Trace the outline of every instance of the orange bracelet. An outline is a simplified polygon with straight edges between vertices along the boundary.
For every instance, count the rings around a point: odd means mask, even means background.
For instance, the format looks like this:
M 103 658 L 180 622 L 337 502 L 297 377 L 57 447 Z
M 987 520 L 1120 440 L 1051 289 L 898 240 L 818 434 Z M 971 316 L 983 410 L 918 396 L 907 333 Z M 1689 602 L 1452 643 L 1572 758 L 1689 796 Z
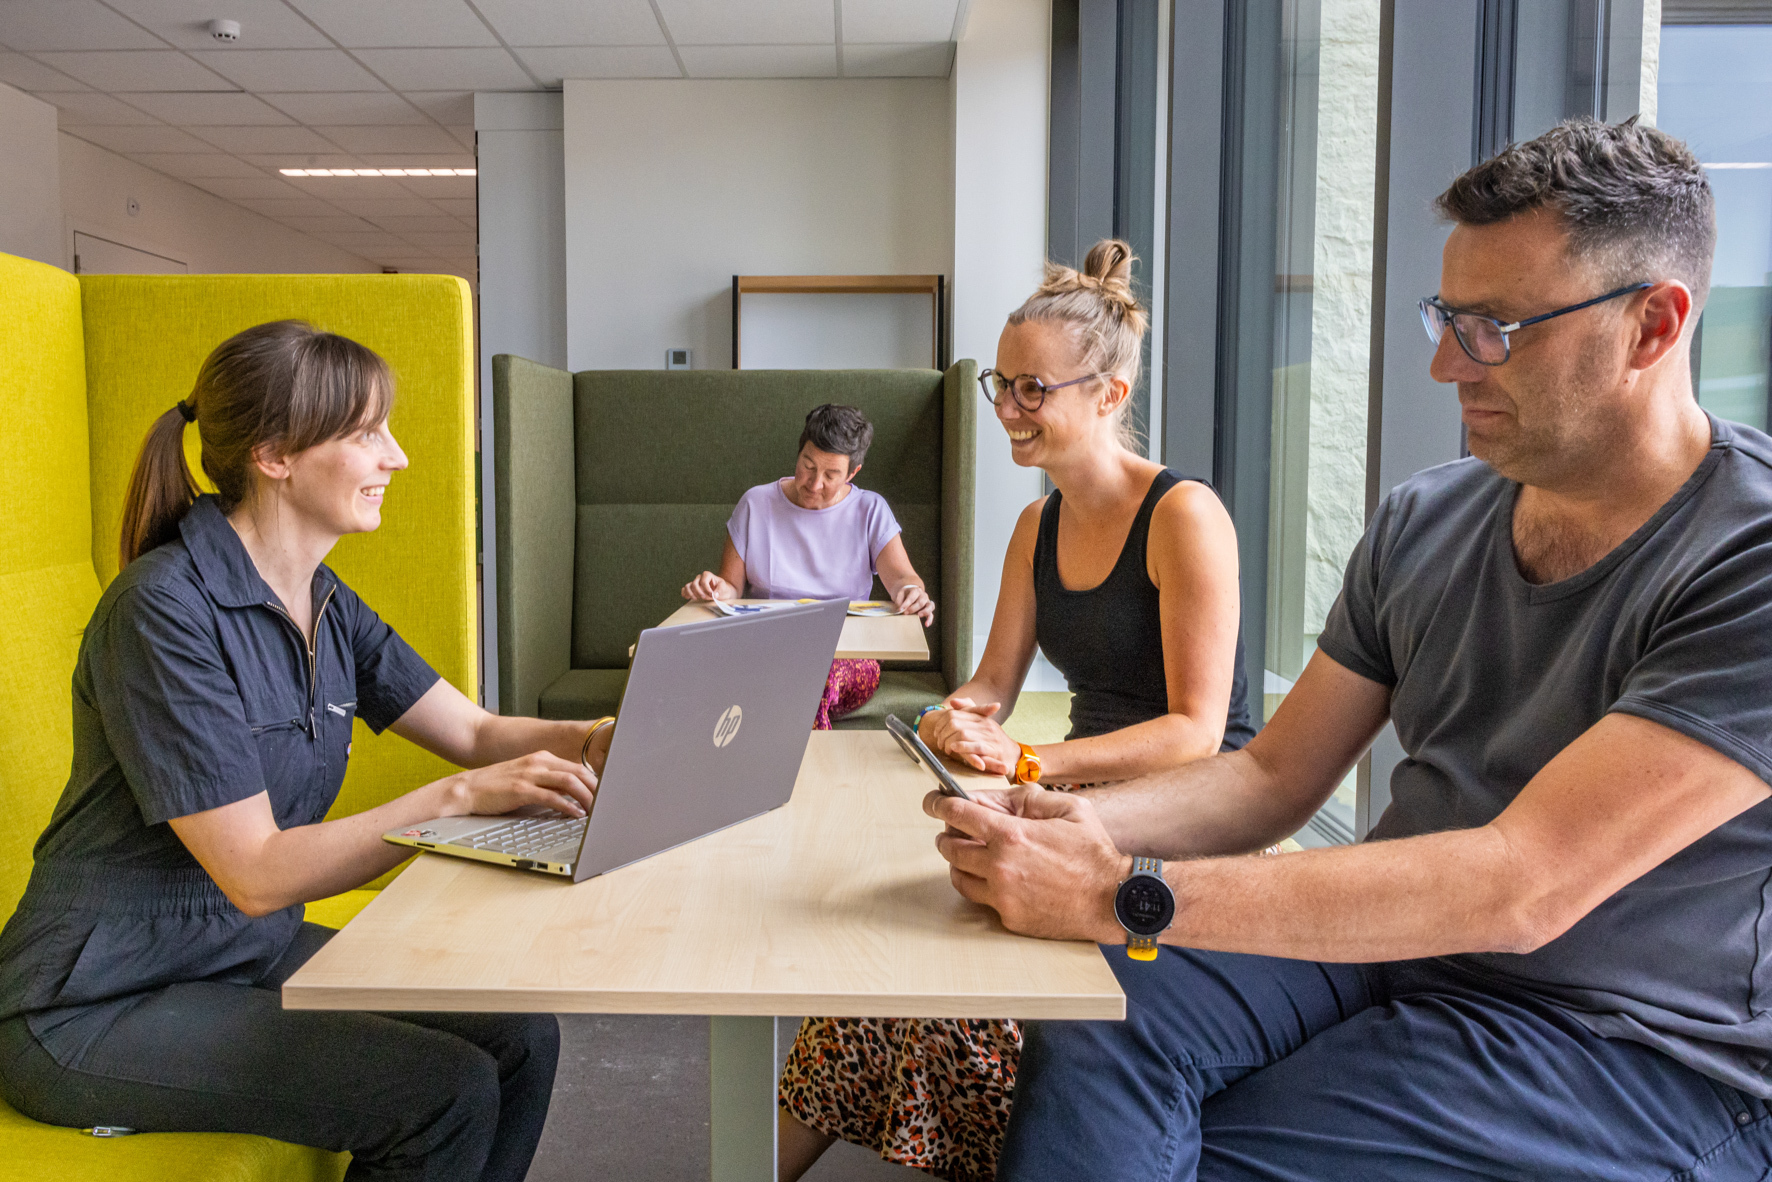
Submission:
M 1013 783 L 1020 785 L 1037 783 L 1041 775 L 1041 758 L 1032 746 L 1019 742 L 1020 754 L 1016 762 L 1012 779 Z

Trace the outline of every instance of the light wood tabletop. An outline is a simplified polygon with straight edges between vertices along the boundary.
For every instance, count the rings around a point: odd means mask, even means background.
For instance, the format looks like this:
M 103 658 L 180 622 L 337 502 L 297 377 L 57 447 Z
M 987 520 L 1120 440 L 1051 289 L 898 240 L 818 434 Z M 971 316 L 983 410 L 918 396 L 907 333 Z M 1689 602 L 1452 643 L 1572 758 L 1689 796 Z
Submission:
M 900 660 L 928 660 L 929 652 L 926 636 L 920 618 L 914 616 L 893 615 L 877 617 L 846 617 L 835 657 L 845 659 Z M 659 627 L 671 627 L 720 617 L 713 609 L 702 603 L 692 602 L 685 604 L 662 622 Z M 765 600 L 740 599 L 732 602 L 744 604 L 772 602 Z
M 934 783 L 881 731 L 814 732 L 789 805 L 584 883 L 424 854 L 283 986 L 287 1008 L 438 1011 L 514 1011 L 738 1015 L 823 1014 L 831 1016 L 1116 1019 L 1124 1017 L 1124 995 L 1094 944 L 1035 940 L 1009 934 L 990 911 L 957 895 L 933 843 L 940 825 L 921 811 L 920 800 Z M 1002 781 L 955 769 L 963 784 L 999 785 Z

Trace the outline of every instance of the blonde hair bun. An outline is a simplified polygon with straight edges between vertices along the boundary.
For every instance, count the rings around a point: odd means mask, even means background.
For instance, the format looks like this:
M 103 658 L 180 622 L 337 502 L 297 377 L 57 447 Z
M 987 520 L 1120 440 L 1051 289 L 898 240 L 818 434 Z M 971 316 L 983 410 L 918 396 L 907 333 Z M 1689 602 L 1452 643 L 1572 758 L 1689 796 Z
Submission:
M 1008 318 L 1009 325 L 1038 321 L 1067 324 L 1076 332 L 1081 349 L 1080 362 L 1085 368 L 1118 374 L 1134 385 L 1139 374 L 1143 339 L 1148 327 L 1148 313 L 1138 300 L 1132 285 L 1132 265 L 1137 259 L 1127 241 L 1108 238 L 1095 244 L 1087 253 L 1082 271 L 1047 261 L 1040 288 Z

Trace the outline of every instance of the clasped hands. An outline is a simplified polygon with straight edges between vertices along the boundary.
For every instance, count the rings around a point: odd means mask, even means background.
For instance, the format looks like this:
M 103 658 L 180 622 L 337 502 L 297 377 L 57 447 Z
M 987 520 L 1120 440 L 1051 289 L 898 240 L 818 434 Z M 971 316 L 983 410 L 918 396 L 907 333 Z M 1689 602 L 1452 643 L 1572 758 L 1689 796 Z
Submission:
M 923 800 L 924 811 L 947 826 L 936 839 L 937 849 L 950 864 L 950 881 L 964 898 L 994 908 L 1006 928 L 1017 933 L 1051 939 L 1086 939 L 1111 944 L 1124 942 L 1124 933 L 1114 918 L 1113 899 L 1119 883 L 1130 874 L 1131 859 L 1120 853 L 1088 800 L 1083 797 L 1028 785 L 1005 790 L 979 790 L 970 802 L 931 791 Z
M 695 601 L 708 601 L 716 599 L 735 599 L 741 597 L 738 589 L 714 572 L 704 570 L 682 588 L 680 593 L 684 599 Z M 933 623 L 934 604 L 922 585 L 907 582 L 891 595 L 892 601 L 901 614 L 919 616 L 924 626 L 928 627 Z

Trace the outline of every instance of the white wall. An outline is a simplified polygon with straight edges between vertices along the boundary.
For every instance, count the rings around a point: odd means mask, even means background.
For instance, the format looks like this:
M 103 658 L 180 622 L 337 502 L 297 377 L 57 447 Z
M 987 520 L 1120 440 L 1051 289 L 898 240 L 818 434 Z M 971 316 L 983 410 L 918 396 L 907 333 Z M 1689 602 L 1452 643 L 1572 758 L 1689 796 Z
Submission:
M 0 251 L 59 266 L 63 264 L 62 218 L 57 159 L 58 149 L 56 108 L 0 83 Z
M 496 521 L 491 357 L 504 352 L 558 368 L 566 367 L 566 322 L 562 100 L 559 93 L 477 93 L 475 107 L 478 177 L 480 390 L 482 691 L 485 708 L 498 711 Z
M 64 134 L 59 137 L 60 190 L 63 220 L 57 264 L 72 268 L 72 235 L 79 231 L 187 263 L 190 273 L 355 273 L 380 271 L 375 264 L 103 149 Z M 131 198 L 139 205 L 137 214 L 128 213 Z
M 696 368 L 727 368 L 731 362 L 731 281 L 733 274 L 860 274 L 949 273 L 953 259 L 952 168 L 948 82 L 930 79 L 566 81 L 564 102 L 567 355 L 570 368 L 662 368 L 666 348 L 691 347 Z
M 973 0 L 965 34 L 959 43 L 952 78 L 954 122 L 953 277 L 953 356 L 976 358 L 982 367 L 991 365 L 1006 317 L 1038 287 L 1045 255 L 1050 32 L 1050 0 Z M 976 467 L 974 661 L 981 655 L 994 610 L 1004 555 L 1019 512 L 1042 492 L 1039 470 L 1014 465 L 1004 433 L 987 406 L 981 406 Z M 1028 688 L 1063 688 L 1031 677 Z

